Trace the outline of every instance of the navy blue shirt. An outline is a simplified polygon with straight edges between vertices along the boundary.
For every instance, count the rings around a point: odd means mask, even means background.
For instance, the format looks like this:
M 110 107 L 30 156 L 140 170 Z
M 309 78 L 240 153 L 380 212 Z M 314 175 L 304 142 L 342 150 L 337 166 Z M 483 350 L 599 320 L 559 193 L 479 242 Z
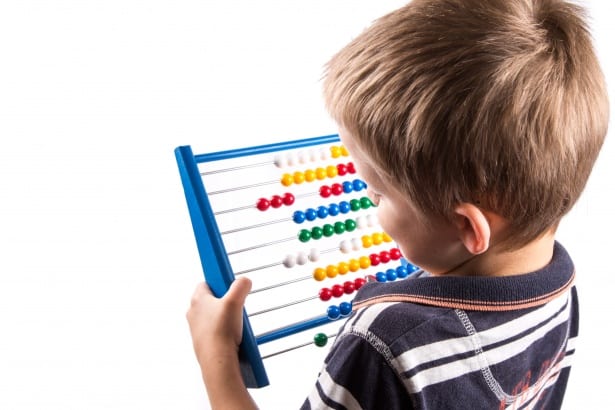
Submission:
M 570 369 L 570 358 L 574 351 L 574 342 L 578 332 L 578 300 L 573 284 L 575 272 L 572 261 L 562 246 L 556 242 L 552 260 L 546 267 L 536 272 L 504 277 L 431 277 L 422 271 L 404 281 L 366 284 L 358 293 L 353 303 L 355 312 L 342 328 L 327 358 L 313 390 L 301 408 L 307 409 L 469 409 L 559 409 L 562 403 Z

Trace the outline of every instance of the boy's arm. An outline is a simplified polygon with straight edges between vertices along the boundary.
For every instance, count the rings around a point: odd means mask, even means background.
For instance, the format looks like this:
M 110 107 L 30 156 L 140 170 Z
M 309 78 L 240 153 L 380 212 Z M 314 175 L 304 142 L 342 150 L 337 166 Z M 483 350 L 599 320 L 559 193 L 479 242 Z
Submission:
M 189 324 L 195 352 L 202 374 L 212 409 L 258 409 L 244 384 L 241 374 L 238 356 L 238 347 L 241 341 L 243 320 L 242 313 L 245 299 L 251 288 L 251 282 L 246 278 L 238 278 L 232 284 L 225 296 L 219 299 L 214 296 L 204 282 L 198 285 L 193 295 L 190 307 L 186 315 Z

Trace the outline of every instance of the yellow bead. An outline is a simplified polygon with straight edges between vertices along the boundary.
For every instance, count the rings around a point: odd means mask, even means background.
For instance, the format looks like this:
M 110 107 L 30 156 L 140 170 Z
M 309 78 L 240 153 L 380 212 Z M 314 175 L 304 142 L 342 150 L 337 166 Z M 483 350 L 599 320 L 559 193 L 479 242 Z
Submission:
M 313 278 L 317 281 L 321 281 L 325 279 L 326 277 L 326 270 L 322 268 L 316 268 L 313 273 Z
M 338 158 L 341 154 L 341 152 L 340 147 L 336 146 L 332 146 L 330 149 L 332 158 Z
M 293 179 L 296 184 L 300 184 L 304 182 L 305 181 L 305 177 L 303 172 L 295 172 L 293 175 Z
M 281 181 L 282 185 L 287 186 L 289 186 L 293 184 L 293 176 L 287 173 L 286 173 L 282 175 Z
M 385 232 L 382 233 L 384 242 L 389 243 L 387 242 L 392 242 L 392 238 Z
M 308 169 L 310 170 L 306 170 L 304 174 L 306 183 L 307 182 L 311 182 L 315 180 L 316 178 L 316 173 L 314 170 Z
M 361 237 L 362 242 L 362 246 L 365 248 L 368 248 L 372 246 L 373 244 L 372 237 L 368 235 L 365 235 Z
M 340 148 L 341 152 L 343 156 L 349 156 L 349 154 L 345 146 L 342 145 Z
M 365 269 L 371 266 L 371 261 L 369 257 L 367 256 L 361 256 L 359 259 L 360 268 Z
M 351 272 L 355 272 L 359 270 L 360 268 L 360 264 L 358 260 L 356 259 L 351 259 L 349 262 L 349 268 Z
M 338 265 L 338 273 L 341 275 L 343 275 L 349 272 L 350 271 L 350 267 L 348 263 L 344 262 L 340 262 Z
M 330 165 L 326 167 L 326 173 L 329 178 L 332 178 L 338 175 L 338 170 L 336 166 Z
M 316 174 L 316 178 L 319 180 L 322 180 L 326 178 L 327 174 L 326 170 L 324 168 L 320 167 L 315 170 Z
M 372 240 L 374 244 L 375 245 L 379 245 L 383 242 L 383 238 L 382 234 L 378 233 L 374 233 L 372 236 Z
M 334 265 L 328 265 L 326 269 L 326 276 L 330 278 L 333 278 L 337 276 L 338 274 L 338 268 Z

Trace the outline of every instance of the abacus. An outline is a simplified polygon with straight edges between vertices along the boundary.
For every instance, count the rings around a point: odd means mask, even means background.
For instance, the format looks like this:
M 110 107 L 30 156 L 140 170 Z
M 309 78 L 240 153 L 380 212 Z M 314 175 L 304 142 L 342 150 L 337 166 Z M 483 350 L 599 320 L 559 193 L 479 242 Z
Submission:
M 190 146 L 179 146 L 175 152 L 205 279 L 215 296 L 222 297 L 237 275 L 250 275 L 253 285 L 245 305 L 243 333 L 239 352 L 242 375 L 247 387 L 260 387 L 270 384 L 262 359 L 308 345 L 312 342 L 296 342 L 290 347 L 278 348 L 268 354 L 260 352 L 275 341 L 301 337 L 310 329 L 331 327 L 334 322 L 352 314 L 352 294 L 368 280 L 384 282 L 406 277 L 417 268 L 404 261 L 397 247 L 378 224 L 373 203 L 366 194 L 366 185 L 356 173 L 353 162 L 336 134 L 319 137 L 232 150 L 195 155 Z M 335 333 L 332 327 L 333 334 L 318 333 L 312 343 L 322 347 Z M 318 313 L 299 320 L 292 319 L 296 313 L 313 309 Z M 332 300 L 336 303 L 323 308 L 322 303 Z M 323 287 L 323 282 L 338 282 L 329 284 Z

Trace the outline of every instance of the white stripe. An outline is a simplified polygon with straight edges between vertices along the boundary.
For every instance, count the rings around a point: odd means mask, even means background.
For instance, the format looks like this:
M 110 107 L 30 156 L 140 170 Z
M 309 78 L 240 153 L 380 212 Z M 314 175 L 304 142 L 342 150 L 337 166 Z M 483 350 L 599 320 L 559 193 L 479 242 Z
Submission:
M 563 296 L 550 302 L 542 307 L 516 319 L 498 326 L 488 329 L 479 333 L 481 339 L 484 345 L 488 345 L 508 339 L 513 335 L 518 334 L 546 320 L 552 316 L 564 306 L 567 302 L 567 298 L 565 294 Z M 468 352 L 475 350 L 470 336 L 463 337 L 445 340 L 421 346 L 400 355 L 397 359 L 401 361 L 411 363 L 413 367 L 438 359 Z M 410 361 L 404 357 L 405 355 L 412 357 Z M 405 368 L 408 371 L 411 367 Z
M 349 410 L 353 410 L 355 409 L 360 410 L 361 408 L 358 402 L 347 389 L 340 385 L 339 385 L 332 379 L 327 371 L 323 370 L 319 376 L 318 381 L 325 395 L 333 401 L 342 405 Z M 323 402 L 316 387 L 315 387 L 308 397 L 309 402 L 312 409 L 330 409 L 330 407 Z
M 417 393 L 429 385 L 452 379 L 471 372 L 479 370 L 489 364 L 493 365 L 509 359 L 526 350 L 530 345 L 560 324 L 566 322 L 569 316 L 569 307 L 541 326 L 522 338 L 482 353 L 482 354 L 423 370 L 404 382 L 410 393 Z M 475 351 L 477 347 L 471 341 L 471 336 L 436 343 L 428 345 L 431 349 L 440 349 L 439 355 L 429 355 L 433 358 L 442 358 L 455 352 Z M 416 367 L 418 363 L 426 362 L 423 356 L 425 352 L 424 346 L 404 353 L 394 360 L 393 364 L 400 373 Z M 474 336 L 480 339 L 481 346 L 508 339 L 514 334 L 506 324 L 478 333 Z M 551 315 L 547 314 L 536 314 L 532 313 L 519 319 L 511 322 L 512 328 L 517 330 L 525 328 L 518 326 L 522 321 L 526 325 L 525 329 L 537 324 Z M 563 303 L 560 299 L 550 303 L 543 308 L 539 309 L 541 311 L 556 312 Z M 557 309 L 550 305 L 555 304 Z

